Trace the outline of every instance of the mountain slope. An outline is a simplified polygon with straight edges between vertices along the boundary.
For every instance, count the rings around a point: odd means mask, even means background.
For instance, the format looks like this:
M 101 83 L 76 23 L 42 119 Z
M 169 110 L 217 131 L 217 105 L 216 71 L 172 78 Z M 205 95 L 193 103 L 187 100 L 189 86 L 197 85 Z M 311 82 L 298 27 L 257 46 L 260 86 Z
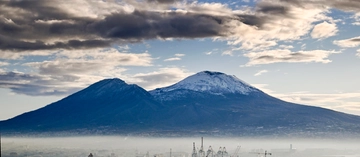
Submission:
M 231 134 L 263 134 L 305 132 L 351 132 L 360 127 L 360 117 L 317 107 L 306 106 L 286 102 L 270 96 L 240 80 L 233 76 L 217 72 L 204 71 L 188 77 L 178 83 L 167 87 L 155 89 L 150 92 L 157 100 L 167 106 L 167 119 L 171 119 L 171 123 L 163 122 L 169 127 L 177 128 L 180 123 L 185 128 L 210 131 L 210 132 L 221 131 L 227 132 Z
M 28 112 L 8 120 L 1 123 L 3 130 L 20 131 L 52 131 L 81 129 L 88 130 L 102 128 L 121 129 L 125 130 L 127 129 L 144 128 L 153 123 L 150 119 L 147 119 L 151 113 L 161 109 L 161 105 L 155 101 L 149 93 L 136 85 L 129 85 L 119 79 L 107 79 L 98 82 L 80 91 L 61 100 L 34 111 Z

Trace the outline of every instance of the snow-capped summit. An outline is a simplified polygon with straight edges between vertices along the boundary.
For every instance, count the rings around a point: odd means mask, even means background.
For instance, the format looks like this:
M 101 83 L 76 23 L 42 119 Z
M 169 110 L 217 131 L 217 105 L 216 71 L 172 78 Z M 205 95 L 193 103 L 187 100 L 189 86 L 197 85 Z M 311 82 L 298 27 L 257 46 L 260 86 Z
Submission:
M 213 94 L 223 94 L 230 93 L 234 94 L 236 93 L 241 94 L 245 94 L 245 95 L 251 92 L 259 91 L 259 90 L 244 82 L 233 75 L 229 75 L 219 72 L 203 71 L 196 74 L 192 75 L 177 83 L 173 85 L 166 87 L 158 89 L 156 89 L 150 93 L 158 93 L 155 91 L 162 92 L 169 92 L 174 90 L 183 89 L 195 91 L 200 92 L 207 92 Z

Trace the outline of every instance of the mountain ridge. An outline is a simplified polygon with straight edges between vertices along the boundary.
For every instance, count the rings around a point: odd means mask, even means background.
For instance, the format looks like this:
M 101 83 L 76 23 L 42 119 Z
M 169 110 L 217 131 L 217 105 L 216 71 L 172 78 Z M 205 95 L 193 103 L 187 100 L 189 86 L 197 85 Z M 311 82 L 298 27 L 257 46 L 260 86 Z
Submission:
M 148 91 L 134 84 L 128 84 L 117 78 L 101 80 L 80 91 L 42 108 L 20 115 L 8 120 L 0 121 L 1 131 L 7 134 L 42 133 L 71 132 L 78 134 L 116 134 L 161 135 L 185 135 L 204 134 L 212 136 L 222 136 L 226 135 L 243 136 L 276 135 L 288 136 L 294 134 L 302 135 L 307 134 L 320 135 L 330 133 L 340 134 L 355 133 L 360 129 L 360 116 L 351 115 L 323 108 L 289 103 L 273 97 L 263 92 L 233 76 L 218 72 L 203 71 L 188 77 L 173 85 Z

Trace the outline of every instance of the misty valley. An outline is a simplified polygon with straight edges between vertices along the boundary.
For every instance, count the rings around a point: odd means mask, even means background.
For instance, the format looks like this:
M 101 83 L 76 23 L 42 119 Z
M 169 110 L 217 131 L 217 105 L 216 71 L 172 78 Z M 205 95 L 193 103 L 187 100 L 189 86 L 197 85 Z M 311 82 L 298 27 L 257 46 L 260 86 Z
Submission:
M 354 139 L 312 139 L 308 138 L 300 139 L 301 138 L 276 139 L 264 137 L 250 138 L 210 137 L 204 137 L 203 142 L 200 137 L 189 137 L 185 138 L 173 137 L 166 138 L 162 137 L 142 137 L 120 136 L 98 136 L 86 137 L 39 137 L 35 138 L 27 137 L 3 137 L 1 145 L 1 157 L 20 157 L 24 156 L 33 157 L 62 157 L 66 156 L 83 157 L 87 157 L 91 154 L 95 157 L 206 157 L 266 157 L 264 156 L 273 157 L 360 157 L 360 146 L 358 140 Z

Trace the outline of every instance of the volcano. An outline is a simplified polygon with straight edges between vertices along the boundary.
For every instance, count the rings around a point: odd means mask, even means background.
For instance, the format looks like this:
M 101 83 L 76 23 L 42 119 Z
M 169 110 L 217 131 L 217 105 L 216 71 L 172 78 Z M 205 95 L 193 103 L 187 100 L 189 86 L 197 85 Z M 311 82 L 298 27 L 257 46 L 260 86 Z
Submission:
M 120 79 L 105 79 L 63 99 L 39 109 L 17 116 L 11 119 L 0 122 L 1 130 L 4 134 L 25 134 L 29 133 L 36 134 L 48 133 L 93 134 L 112 134 L 169 136 L 191 136 L 199 134 L 213 136 L 256 136 L 269 135 L 274 136 L 310 135 L 317 136 L 357 134 L 360 127 L 360 117 L 323 108 L 303 105 L 286 102 L 271 96 L 252 86 L 232 75 L 228 75 L 220 72 L 204 71 L 190 76 L 171 86 L 148 91 L 134 84 L 128 84 Z

